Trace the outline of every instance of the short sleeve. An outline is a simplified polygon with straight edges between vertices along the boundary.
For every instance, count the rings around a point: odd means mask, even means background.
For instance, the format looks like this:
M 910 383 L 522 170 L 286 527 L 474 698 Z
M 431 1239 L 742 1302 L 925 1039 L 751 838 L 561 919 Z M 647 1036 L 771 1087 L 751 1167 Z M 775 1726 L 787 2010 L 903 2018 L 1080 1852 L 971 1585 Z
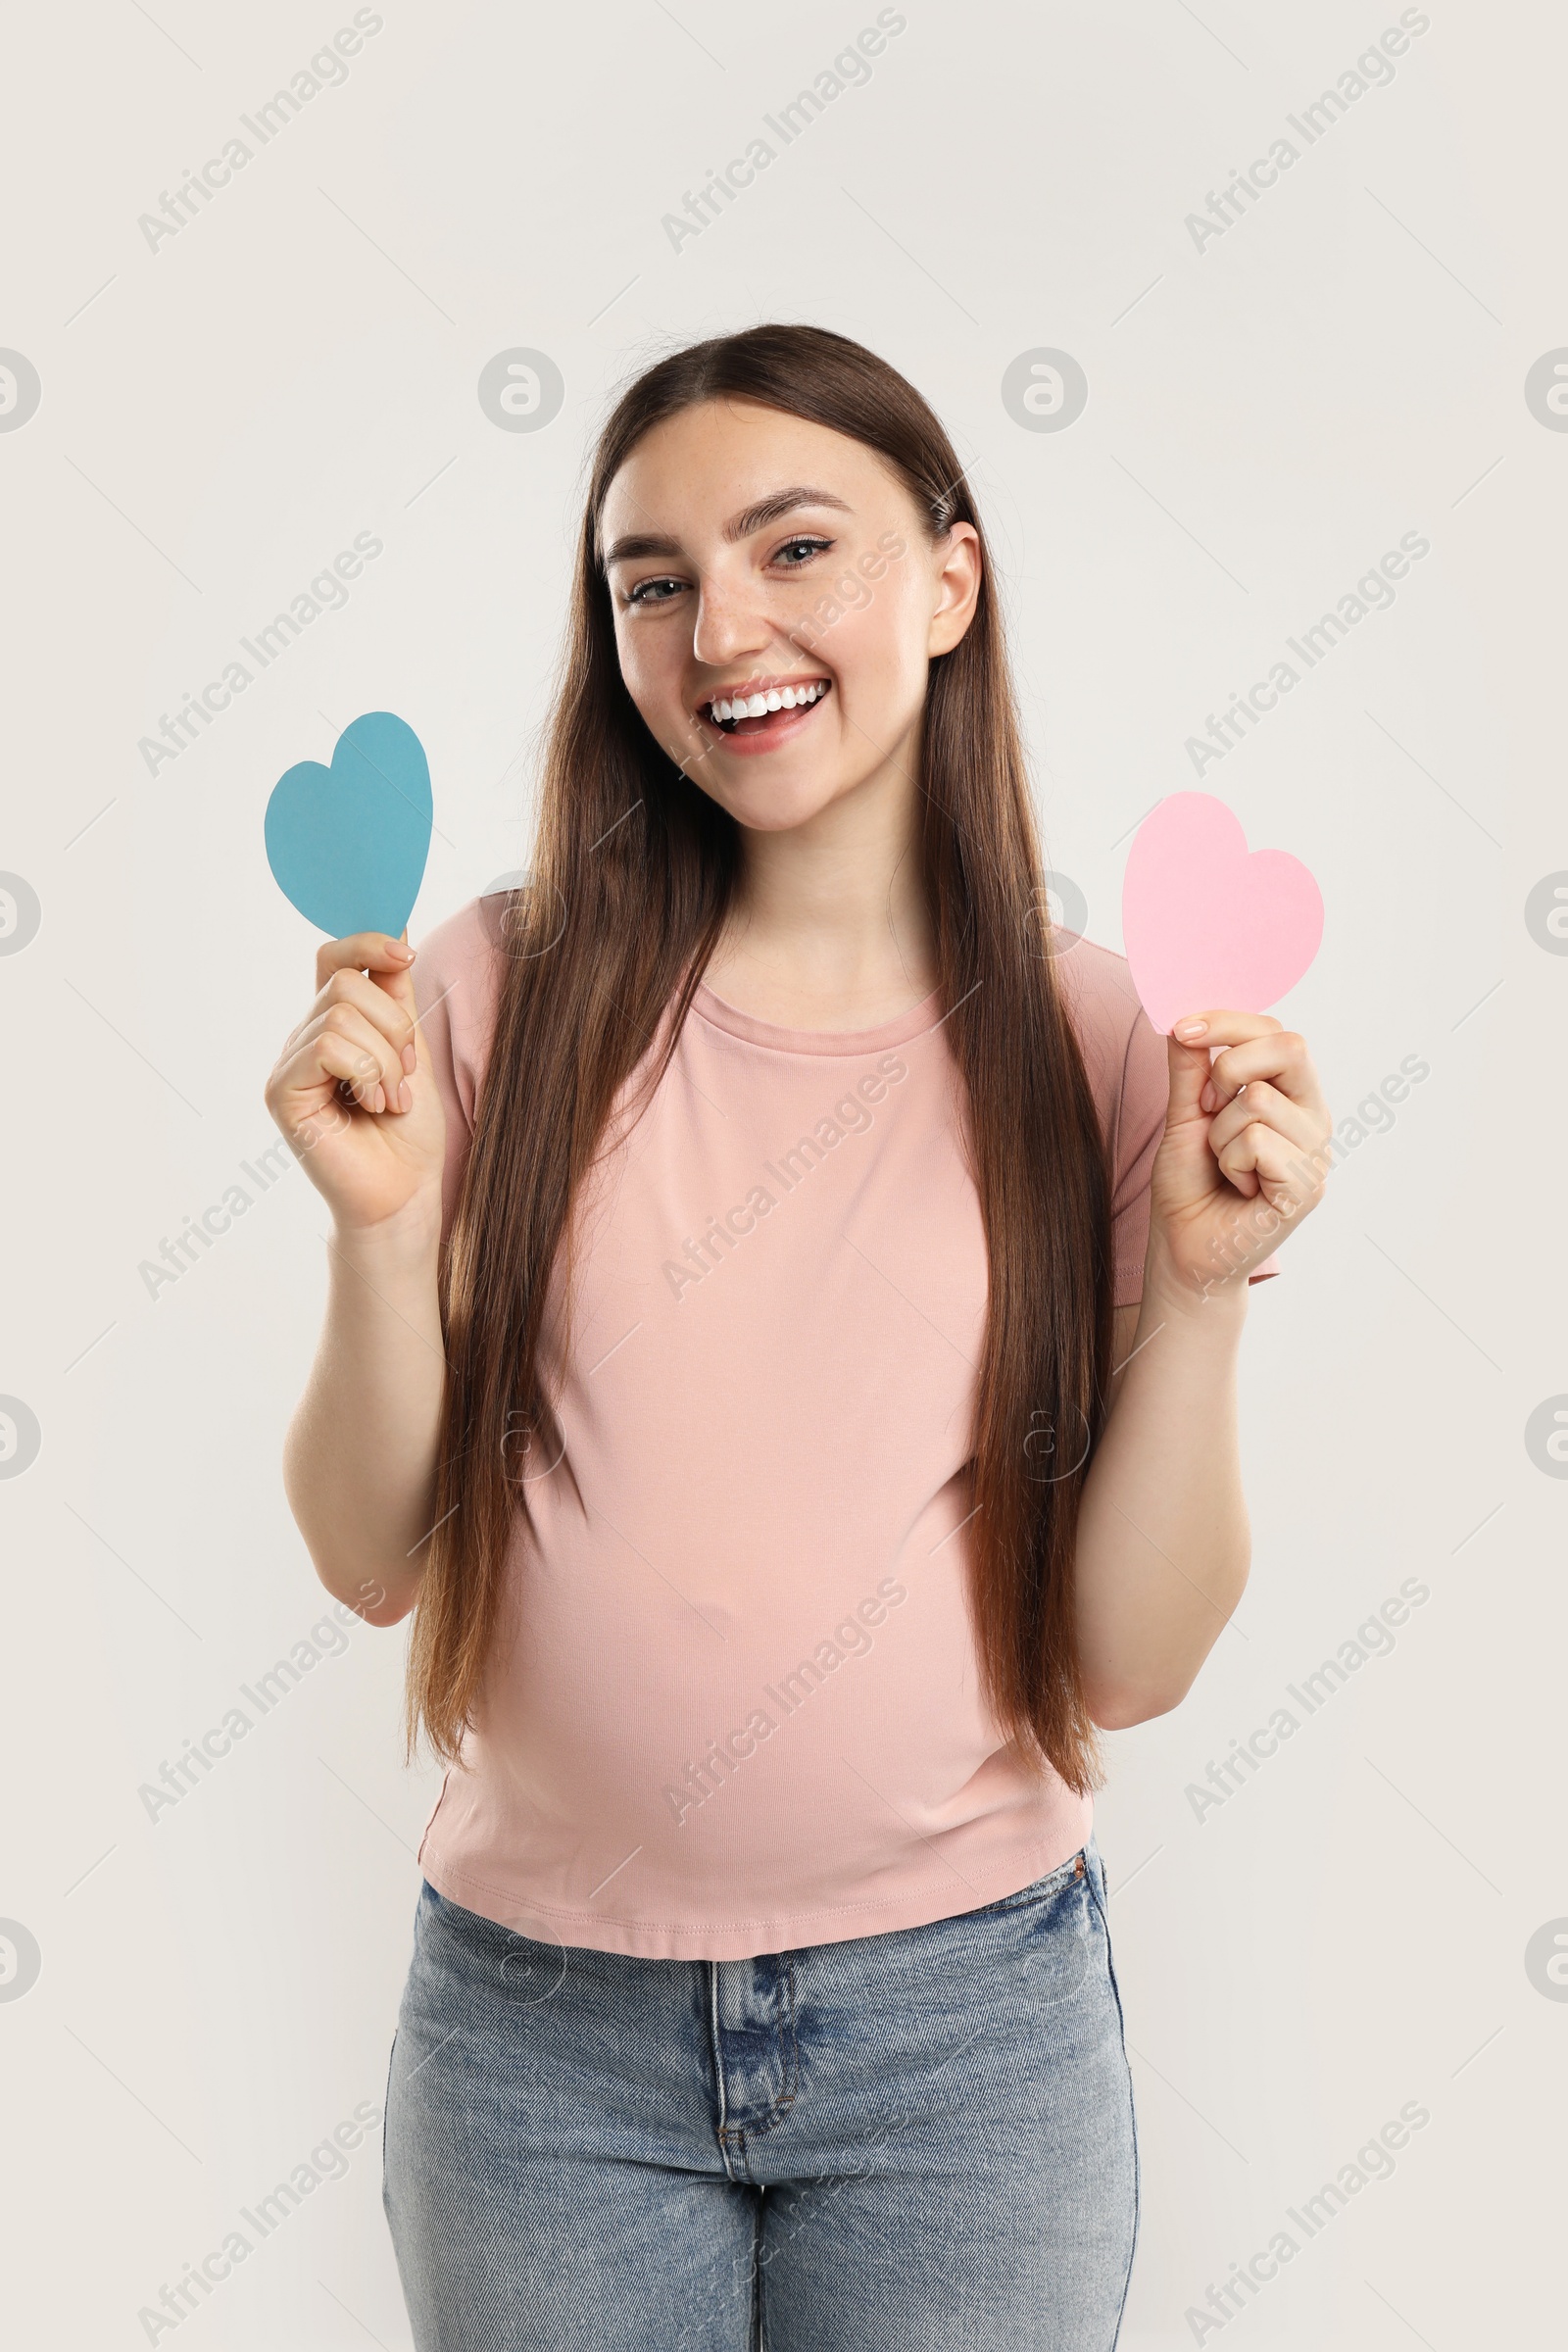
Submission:
M 472 901 L 418 940 L 413 980 L 419 1022 L 445 1115 L 442 1237 L 443 1250 L 449 1237 L 472 1143 L 476 1103 L 492 1040 L 504 964 L 497 918 L 502 899 Z
M 1151 1181 L 1153 1162 L 1163 1134 L 1169 1099 L 1168 1057 L 1164 1039 L 1153 1030 L 1141 1006 L 1137 1006 L 1126 1035 L 1119 1087 L 1110 1125 L 1111 1198 L 1111 1252 L 1115 1305 L 1135 1305 L 1141 1300 L 1151 1214 Z

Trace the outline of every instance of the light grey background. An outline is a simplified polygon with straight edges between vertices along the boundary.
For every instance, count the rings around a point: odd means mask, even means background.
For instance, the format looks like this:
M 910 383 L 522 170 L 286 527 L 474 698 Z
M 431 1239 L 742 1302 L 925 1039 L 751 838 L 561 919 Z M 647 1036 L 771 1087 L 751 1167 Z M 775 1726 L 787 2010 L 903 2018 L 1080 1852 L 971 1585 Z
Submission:
M 547 708 L 587 441 L 615 382 L 670 343 L 770 317 L 814 319 L 869 341 L 929 394 L 971 467 L 1005 577 L 1049 854 L 1113 947 L 1128 834 L 1158 797 L 1200 783 L 1318 873 L 1329 912 L 1321 959 L 1282 1010 L 1308 1035 L 1342 1118 L 1409 1054 L 1431 1074 L 1352 1153 L 1249 1318 L 1243 1418 L 1256 1564 L 1237 1620 L 1178 1713 L 1116 1739 L 1099 1820 L 1139 2095 L 1145 2210 L 1124 2343 L 1375 2348 L 1537 2341 L 1561 2305 L 1542 2249 L 1560 2226 L 1563 2001 L 1529 1942 L 1568 1913 L 1560 1805 L 1563 1486 L 1526 1452 L 1526 1420 L 1568 1387 L 1561 1233 L 1560 1011 L 1568 965 L 1526 930 L 1526 895 L 1568 859 L 1548 694 L 1561 663 L 1565 437 L 1526 407 L 1526 371 L 1568 339 L 1560 246 L 1561 18 L 1434 2 L 1428 28 L 1242 220 L 1199 249 L 1186 220 L 1400 18 L 1392 4 L 907 5 L 903 33 L 712 224 L 674 250 L 661 221 L 875 19 L 859 0 L 802 0 L 786 11 L 623 0 L 599 10 L 388 4 L 359 55 L 177 234 L 150 246 L 138 221 L 353 19 L 351 7 L 102 0 L 12 23 L 2 174 L 10 234 L 0 340 L 38 370 L 38 412 L 0 440 L 8 695 L 0 863 L 37 893 L 38 935 L 0 962 L 9 1145 L 1 1387 L 38 1417 L 38 1459 L 0 1485 L 7 1618 L 1 1913 L 36 1938 L 42 1971 L 24 1994 L 0 1941 L 0 2154 L 11 2335 L 100 2352 L 150 2340 L 138 2314 L 383 2082 L 434 1779 L 399 1763 L 401 1637 L 358 1629 L 176 1806 L 150 1820 L 137 1790 L 325 1614 L 277 1469 L 323 1299 L 322 1209 L 292 1168 L 176 1283 L 151 1298 L 137 1268 L 273 1141 L 260 1090 L 310 991 L 314 940 L 264 865 L 261 817 L 272 781 L 366 709 L 394 708 L 429 750 L 438 827 L 414 937 L 526 857 L 531 750 Z M 407 2345 L 372 2136 L 164 2341 L 224 2347 Z M 1432 553 L 1225 760 L 1196 777 L 1185 742 L 1411 529 Z M 364 530 L 385 552 L 193 745 L 150 774 L 138 743 Z M 1199 1818 L 1189 1789 L 1411 1576 L 1431 1597 L 1239 1792 Z M 1431 2122 L 1223 2328 L 1189 2316 L 1408 2102 Z M 519 345 L 556 361 L 565 399 L 540 432 L 497 430 L 476 396 L 486 363 Z M 1064 432 L 1023 431 L 1003 406 L 1004 371 L 1042 346 L 1078 360 L 1090 399 Z

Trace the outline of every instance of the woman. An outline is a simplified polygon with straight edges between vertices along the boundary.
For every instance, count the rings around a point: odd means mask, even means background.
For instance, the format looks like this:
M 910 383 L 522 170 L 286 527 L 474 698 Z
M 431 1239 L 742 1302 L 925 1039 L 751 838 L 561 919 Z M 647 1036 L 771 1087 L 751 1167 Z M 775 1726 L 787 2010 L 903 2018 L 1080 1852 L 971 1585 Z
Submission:
M 607 424 L 592 475 L 529 889 L 474 901 L 413 949 L 377 934 L 323 947 L 316 1002 L 273 1072 L 268 1101 L 335 1216 L 327 1326 L 286 1452 L 288 1497 L 324 1585 L 386 1626 L 413 1612 L 409 1716 L 450 1767 L 423 1843 L 415 1951 L 389 2070 L 384 2196 L 418 2346 L 641 2347 L 708 2352 L 1111 2346 L 1137 2226 L 1135 2127 L 1092 1815 L 1097 1735 L 1176 1706 L 1236 1604 L 1249 1565 L 1233 1387 L 1249 1284 L 1319 1195 L 1328 1119 L 1303 1043 L 1271 1018 L 1201 1006 L 1163 1041 L 1138 1008 L 1123 960 L 1050 926 L 992 576 L 960 465 L 925 401 L 868 351 L 825 331 L 768 325 L 675 354 L 633 383 Z

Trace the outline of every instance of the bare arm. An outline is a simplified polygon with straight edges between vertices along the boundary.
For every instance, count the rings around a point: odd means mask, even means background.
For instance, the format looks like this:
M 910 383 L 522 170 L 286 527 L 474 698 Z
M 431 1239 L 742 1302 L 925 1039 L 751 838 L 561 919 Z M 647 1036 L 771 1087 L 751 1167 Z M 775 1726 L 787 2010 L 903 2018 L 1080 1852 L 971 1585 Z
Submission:
M 1079 1642 L 1092 1717 L 1110 1730 L 1167 1711 L 1183 1697 L 1242 1595 L 1250 1565 L 1250 1535 L 1237 1442 L 1236 1361 L 1247 1307 L 1245 1282 L 1228 1294 L 1174 1301 L 1148 1289 L 1141 1307 L 1117 1309 L 1116 1362 L 1124 1366 L 1082 1499 L 1077 1556 Z
M 1330 1121 L 1304 1043 L 1268 1016 L 1212 1012 L 1193 1039 L 1171 1038 L 1171 1106 L 1152 1176 L 1150 1238 L 1141 1306 L 1117 1309 L 1117 1365 L 1110 1409 L 1082 1496 L 1077 1555 L 1077 1627 L 1090 1713 L 1104 1728 L 1120 1728 L 1169 1710 L 1185 1695 L 1240 1598 L 1250 1568 L 1250 1533 L 1239 1460 L 1236 1371 L 1250 1271 L 1317 1205 L 1327 1169 Z
M 287 1042 L 267 1088 L 268 1107 L 332 1212 L 327 1311 L 312 1374 L 286 1437 L 283 1479 L 291 1509 L 324 1587 L 373 1624 L 392 1625 L 408 1614 L 418 1594 L 423 1540 L 429 1535 L 445 1369 L 437 1290 L 445 1119 L 416 1013 L 410 970 L 413 952 L 376 933 L 324 946 L 318 958 L 318 994 L 305 1020 Z M 352 1103 L 339 1098 L 339 1081 L 350 1086 Z
M 386 1232 L 342 1232 L 329 1242 L 328 1304 L 310 1379 L 289 1426 L 283 1456 L 284 1485 L 291 1510 L 323 1585 L 375 1625 L 393 1625 L 409 1613 L 417 1597 L 424 1540 L 430 1532 L 444 1373 L 436 1275 L 439 1223 L 432 1232 L 415 1226 Z

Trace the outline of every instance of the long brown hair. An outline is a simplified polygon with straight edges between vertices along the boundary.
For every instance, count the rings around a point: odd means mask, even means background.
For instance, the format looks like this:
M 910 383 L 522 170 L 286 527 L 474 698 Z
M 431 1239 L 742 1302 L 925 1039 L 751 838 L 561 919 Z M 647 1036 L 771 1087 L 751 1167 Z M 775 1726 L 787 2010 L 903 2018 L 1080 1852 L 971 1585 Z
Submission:
M 808 326 L 763 325 L 676 352 L 638 376 L 613 409 L 594 454 L 553 723 L 547 740 L 532 882 L 505 906 L 506 968 L 466 1174 L 441 1277 L 449 1363 L 431 1536 L 409 1657 L 408 1729 L 412 1753 L 421 1721 L 435 1753 L 451 1760 L 476 1711 L 507 1595 L 506 1559 L 520 1517 L 531 1536 L 525 1464 L 555 1453 L 544 1309 L 553 1268 L 569 1263 L 573 1203 L 604 1140 L 617 1095 L 642 1061 L 656 1084 L 722 926 L 741 868 L 739 827 L 654 741 L 621 680 L 598 526 L 610 484 L 639 439 L 662 419 L 715 397 L 756 403 L 831 428 L 876 451 L 909 489 L 931 540 L 977 515 L 953 445 L 926 402 L 896 369 L 854 341 Z M 1111 1326 L 1105 1149 L 1076 1036 L 1054 968 L 1042 872 L 996 589 L 984 548 L 978 609 L 959 644 L 932 662 L 923 722 L 920 843 L 949 1045 L 967 1095 L 967 1147 L 987 1235 L 990 1299 L 972 1421 L 971 1604 L 988 1695 L 1003 1734 L 1080 1791 L 1098 1781 L 1097 1738 L 1084 1699 L 1075 1634 L 1074 1558 L 1079 1498 L 1107 1383 Z

